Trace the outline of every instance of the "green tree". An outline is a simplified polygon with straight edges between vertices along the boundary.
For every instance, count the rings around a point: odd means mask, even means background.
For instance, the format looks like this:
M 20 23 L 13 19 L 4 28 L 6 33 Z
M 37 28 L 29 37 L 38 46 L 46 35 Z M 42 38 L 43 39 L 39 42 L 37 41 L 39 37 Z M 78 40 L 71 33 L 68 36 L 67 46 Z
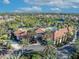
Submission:
M 56 53 L 56 49 L 50 45 L 47 45 L 43 53 L 44 53 L 44 55 L 43 59 L 57 59 Z

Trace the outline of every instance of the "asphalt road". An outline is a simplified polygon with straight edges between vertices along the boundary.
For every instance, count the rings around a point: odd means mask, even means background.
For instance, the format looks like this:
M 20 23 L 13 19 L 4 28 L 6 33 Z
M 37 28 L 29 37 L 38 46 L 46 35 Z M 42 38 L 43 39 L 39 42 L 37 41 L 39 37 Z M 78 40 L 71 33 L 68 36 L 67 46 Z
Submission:
M 32 46 L 27 46 L 22 49 L 24 49 L 36 51 L 43 51 L 45 48 L 45 46 L 39 45 L 30 45 Z

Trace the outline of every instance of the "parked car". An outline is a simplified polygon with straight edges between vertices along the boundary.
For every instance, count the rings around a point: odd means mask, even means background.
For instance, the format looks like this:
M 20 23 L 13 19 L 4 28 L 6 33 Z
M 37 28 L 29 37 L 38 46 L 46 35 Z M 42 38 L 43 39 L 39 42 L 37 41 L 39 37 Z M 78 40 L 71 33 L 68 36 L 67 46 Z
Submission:
M 2 49 L 0 46 L 0 55 L 4 55 L 8 53 L 8 51 L 6 47 L 2 47 Z

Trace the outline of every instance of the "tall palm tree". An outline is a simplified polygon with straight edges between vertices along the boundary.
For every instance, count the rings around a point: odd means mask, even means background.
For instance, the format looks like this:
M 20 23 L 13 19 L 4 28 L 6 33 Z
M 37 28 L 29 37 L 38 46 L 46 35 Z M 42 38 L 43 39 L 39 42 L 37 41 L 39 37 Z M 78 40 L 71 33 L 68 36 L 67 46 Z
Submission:
M 46 46 L 43 53 L 43 59 L 57 59 L 56 48 L 51 45 L 46 45 Z

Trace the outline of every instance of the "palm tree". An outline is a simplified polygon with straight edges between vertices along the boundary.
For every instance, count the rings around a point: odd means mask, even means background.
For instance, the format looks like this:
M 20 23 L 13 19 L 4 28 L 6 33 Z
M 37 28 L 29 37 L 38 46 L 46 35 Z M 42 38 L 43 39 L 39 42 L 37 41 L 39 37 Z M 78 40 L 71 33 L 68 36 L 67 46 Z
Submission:
M 57 59 L 56 56 L 57 58 L 56 54 L 57 56 L 56 52 L 56 48 L 51 45 L 46 45 L 46 46 L 43 53 L 43 59 Z
M 76 52 L 73 54 L 71 56 L 72 59 L 78 59 L 79 57 L 79 40 L 78 38 L 74 44 L 75 47 L 73 48 L 76 48 Z

